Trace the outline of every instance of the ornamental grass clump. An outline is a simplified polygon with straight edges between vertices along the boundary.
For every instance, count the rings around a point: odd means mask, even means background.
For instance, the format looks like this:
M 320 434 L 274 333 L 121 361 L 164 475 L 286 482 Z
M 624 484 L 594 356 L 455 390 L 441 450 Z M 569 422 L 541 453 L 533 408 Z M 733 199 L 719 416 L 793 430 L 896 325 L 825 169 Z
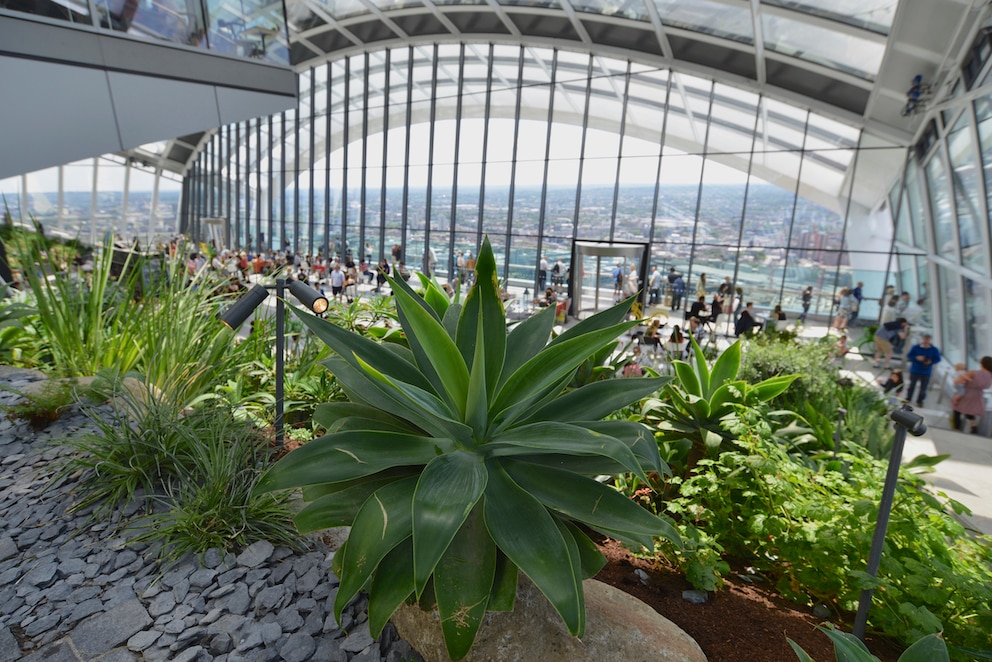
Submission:
M 438 285 L 426 280 L 422 296 L 400 279 L 390 279 L 407 345 L 378 343 L 306 314 L 300 317 L 336 354 L 324 363 L 344 387 L 350 401 L 319 405 L 314 419 L 328 434 L 285 456 L 262 479 L 258 489 L 268 491 L 300 487 L 308 504 L 295 519 L 301 532 L 350 525 L 351 535 L 333 559 L 341 583 L 334 603 L 336 617 L 363 588 L 369 591 L 369 626 L 376 637 L 399 605 L 415 599 L 437 608 L 449 655 L 459 660 L 469 652 L 486 611 L 512 610 L 520 571 L 549 599 L 573 635 L 582 636 L 586 625 L 582 580 L 595 574 L 606 561 L 579 523 L 636 548 L 652 548 L 656 536 L 678 543 L 678 535 L 668 519 L 650 514 L 595 477 L 630 473 L 647 482 L 649 473 L 667 473 L 649 429 L 633 421 L 600 419 L 660 389 L 666 379 L 606 380 L 568 389 L 579 365 L 637 323 L 625 321 L 631 301 L 589 317 L 551 340 L 554 310 L 549 307 L 508 331 L 492 249 L 487 239 L 478 257 L 475 281 L 463 304 L 452 303 Z

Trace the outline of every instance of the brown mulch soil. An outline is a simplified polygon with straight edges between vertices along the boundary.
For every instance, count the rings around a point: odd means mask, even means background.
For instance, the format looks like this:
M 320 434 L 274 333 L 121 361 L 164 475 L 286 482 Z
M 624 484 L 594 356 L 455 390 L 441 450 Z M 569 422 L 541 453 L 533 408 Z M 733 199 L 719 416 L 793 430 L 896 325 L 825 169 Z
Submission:
M 698 643 L 710 662 L 796 662 L 798 658 L 787 642 L 787 638 L 794 640 L 817 662 L 829 662 L 835 659 L 832 642 L 815 627 L 824 621 L 811 614 L 809 609 L 794 604 L 778 595 L 772 588 L 749 583 L 732 575 L 728 577 L 726 586 L 717 592 L 709 594 L 709 601 L 698 606 L 683 599 L 682 592 L 693 588 L 677 570 L 632 556 L 620 543 L 605 539 L 598 543 L 608 562 L 596 578 L 640 599 L 660 614 L 680 627 Z M 869 637 L 866 642 L 871 652 L 885 662 L 896 662 L 902 649 L 887 641 Z M 642 570 L 649 576 L 645 583 L 635 573 L 636 568 Z

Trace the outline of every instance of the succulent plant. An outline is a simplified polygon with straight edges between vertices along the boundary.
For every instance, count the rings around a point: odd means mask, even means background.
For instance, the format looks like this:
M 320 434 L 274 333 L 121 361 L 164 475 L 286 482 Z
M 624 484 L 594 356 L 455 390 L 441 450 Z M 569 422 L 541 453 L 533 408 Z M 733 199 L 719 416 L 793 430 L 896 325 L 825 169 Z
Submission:
M 314 418 L 329 433 L 284 456 L 261 480 L 260 490 L 302 487 L 307 505 L 295 519 L 302 532 L 344 525 L 352 526 L 348 539 L 335 555 L 333 567 L 341 580 L 335 603 L 336 616 L 363 588 L 369 591 L 369 627 L 376 636 L 402 602 L 415 599 L 437 608 L 450 657 L 460 660 L 469 652 L 485 612 L 512 610 L 519 572 L 523 572 L 551 602 L 573 635 L 582 636 L 586 624 L 582 580 L 595 574 L 606 561 L 586 532 L 589 528 L 633 546 L 651 548 L 657 535 L 678 542 L 678 535 L 669 521 L 646 511 L 597 478 L 629 472 L 646 481 L 648 472 L 667 473 L 649 428 L 628 420 L 602 420 L 613 412 L 658 390 L 667 379 L 610 379 L 568 388 L 578 367 L 596 351 L 614 342 L 637 321 L 625 321 L 631 300 L 591 316 L 552 338 L 554 309 L 548 308 L 513 327 L 507 327 L 493 253 L 487 238 L 478 256 L 475 281 L 463 303 L 452 303 L 436 284 L 424 278 L 422 294 L 400 279 L 390 279 L 407 345 L 374 342 L 309 315 L 300 317 L 336 354 L 325 363 L 342 384 L 351 401 L 319 405 Z

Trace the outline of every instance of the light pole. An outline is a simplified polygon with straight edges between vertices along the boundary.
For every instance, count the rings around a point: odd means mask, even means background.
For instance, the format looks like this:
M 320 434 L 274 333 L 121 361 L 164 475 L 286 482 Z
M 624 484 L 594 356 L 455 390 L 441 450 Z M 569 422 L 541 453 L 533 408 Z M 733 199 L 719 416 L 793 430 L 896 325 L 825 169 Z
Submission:
M 907 432 L 916 436 L 924 434 L 927 429 L 922 416 L 913 412 L 910 406 L 905 404 L 890 413 L 890 417 L 896 422 L 894 439 L 891 451 L 876 523 L 866 569 L 867 574 L 873 577 L 877 576 L 892 505 Z M 860 639 L 864 640 L 868 613 L 871 605 L 873 589 L 864 589 L 861 594 L 852 634 Z
M 285 278 L 278 278 L 275 285 L 276 295 L 275 411 L 274 423 L 277 445 L 281 446 L 284 441 L 284 404 L 285 314 L 285 291 L 287 282 Z M 266 286 L 256 284 L 220 316 L 220 321 L 233 330 L 237 330 L 268 296 L 269 292 Z M 289 292 L 311 311 L 320 314 L 328 309 L 328 299 L 319 292 L 299 281 L 291 281 L 288 286 Z

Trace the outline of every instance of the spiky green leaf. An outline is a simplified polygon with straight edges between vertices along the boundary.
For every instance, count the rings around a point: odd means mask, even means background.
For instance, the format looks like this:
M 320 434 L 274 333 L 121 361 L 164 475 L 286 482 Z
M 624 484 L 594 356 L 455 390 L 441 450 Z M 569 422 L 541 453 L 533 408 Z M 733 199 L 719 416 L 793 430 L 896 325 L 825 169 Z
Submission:
M 571 633 L 581 637 L 584 608 L 582 590 L 576 590 L 576 577 L 581 575 L 581 568 L 572 565 L 568 548 L 553 518 L 541 503 L 512 481 L 498 460 L 487 461 L 489 477 L 484 510 L 486 524 L 499 549 L 522 571 L 527 575 L 550 602 L 562 618 Z
M 540 422 L 512 428 L 492 438 L 486 446 L 487 453 L 493 457 L 508 456 L 537 453 L 542 451 L 557 454 L 589 455 L 606 457 L 624 466 L 626 470 L 647 480 L 640 465 L 631 449 L 620 440 L 584 427 L 556 422 Z
M 678 381 L 682 388 L 688 395 L 700 397 L 702 394 L 702 387 L 699 377 L 696 372 L 689 364 L 682 361 L 674 361 L 673 364 Z
M 415 476 L 389 484 L 381 488 L 370 497 L 359 511 L 349 534 L 342 561 L 343 571 L 334 604 L 335 616 L 339 623 L 344 608 L 366 584 L 381 561 L 392 549 L 411 534 L 412 518 L 412 502 L 417 482 Z
M 487 608 L 492 589 L 496 566 L 496 546 L 485 527 L 481 508 L 476 507 L 457 533 L 438 564 L 434 574 L 434 590 L 442 629 L 448 654 L 452 660 L 459 660 L 465 657 L 472 645 Z
M 670 377 L 659 377 L 634 380 L 621 380 L 611 379 L 592 382 L 558 397 L 529 416 L 525 422 L 541 420 L 552 420 L 568 422 L 597 420 L 615 411 L 657 391 L 670 381 Z
M 494 254 L 487 237 L 481 248 L 476 265 L 476 279 L 465 300 L 456 335 L 456 343 L 467 365 L 473 360 L 480 324 L 484 329 L 485 347 L 486 383 L 490 399 L 500 381 L 505 359 L 506 349 L 505 311 L 499 293 L 498 278 Z
M 783 375 L 770 378 L 751 386 L 752 391 L 760 401 L 767 402 L 783 392 L 800 376 L 798 375 Z
M 358 367 L 358 358 L 393 378 L 426 389 L 431 386 L 416 365 L 400 359 L 396 352 L 390 350 L 386 346 L 337 326 L 328 321 L 290 307 L 294 313 L 313 334 L 352 366 Z
M 650 513 L 615 490 L 595 480 L 566 471 L 506 459 L 503 466 L 514 482 L 546 506 L 574 520 L 582 522 L 594 528 L 606 528 L 627 533 L 649 548 L 653 545 L 652 537 L 662 537 L 680 546 L 682 540 L 671 522 Z
M 637 322 L 626 322 L 601 329 L 563 342 L 549 344 L 545 349 L 514 372 L 501 386 L 491 407 L 491 411 L 496 412 L 504 425 L 514 420 L 531 402 L 544 394 L 545 389 L 557 383 L 564 377 L 570 374 L 593 352 L 606 343 L 613 341 Z
M 735 380 L 739 372 L 741 359 L 741 342 L 738 340 L 721 353 L 714 363 L 712 371 L 709 377 L 709 383 L 704 395 L 709 400 L 713 394 L 719 387 L 728 382 Z
M 417 594 L 421 594 L 438 562 L 486 488 L 488 474 L 480 454 L 457 451 L 436 457 L 426 466 L 420 477 L 413 502 L 413 521 L 415 577 Z
M 507 347 L 502 376 L 505 379 L 540 352 L 549 343 L 554 323 L 554 307 L 547 307 L 517 324 L 510 332 L 507 339 Z
M 377 639 L 388 621 L 405 600 L 414 595 L 412 538 L 406 538 L 397 545 L 383 558 L 374 574 L 369 592 L 368 609 L 369 633 Z
M 369 476 L 390 468 L 414 465 L 426 465 L 440 452 L 450 452 L 454 447 L 452 440 L 398 433 L 350 431 L 325 436 L 310 442 L 282 458 L 262 476 L 256 489 L 260 493 L 281 489 L 350 480 L 364 476 Z

